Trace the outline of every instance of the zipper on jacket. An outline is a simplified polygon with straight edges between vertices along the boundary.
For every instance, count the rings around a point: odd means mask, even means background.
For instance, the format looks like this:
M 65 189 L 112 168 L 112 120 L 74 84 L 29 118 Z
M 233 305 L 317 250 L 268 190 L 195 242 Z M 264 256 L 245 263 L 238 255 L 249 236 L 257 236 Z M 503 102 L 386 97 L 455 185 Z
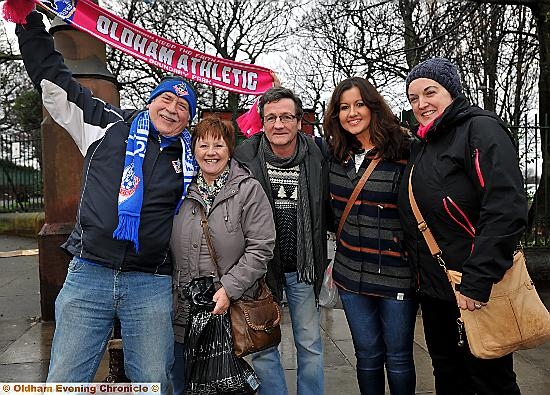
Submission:
M 161 263 L 157 266 L 156 266 L 154 274 L 157 274 L 159 270 L 160 267 L 164 265 L 167 259 L 168 253 L 169 250 L 166 250 L 164 256 L 164 257 Z
M 82 257 L 84 249 L 84 228 L 81 219 L 81 211 L 85 193 L 86 195 L 88 176 L 91 164 L 94 159 L 95 154 L 104 141 L 105 137 L 105 133 L 98 143 L 90 157 L 86 171 L 84 175 L 84 178 L 82 190 L 79 200 L 77 211 L 77 223 L 79 224 L 81 233 L 80 238 L 80 244 L 81 242 L 79 257 L 83 258 Z
M 398 193 L 399 188 L 400 184 L 400 180 L 402 176 L 402 175 L 399 169 L 395 169 L 392 181 L 392 193 Z
M 480 185 L 482 188 L 486 185 L 485 184 L 483 176 L 480 165 L 479 158 L 479 149 L 476 148 L 474 152 L 474 160 L 476 171 Z
M 443 199 L 443 203 L 445 210 L 452 220 L 456 223 L 462 228 L 473 238 L 475 237 L 475 228 L 465 214 L 455 202 L 448 196 Z M 463 221 L 458 220 L 450 211 L 449 206 L 447 202 L 449 202 L 460 215 L 462 217 Z
M 118 264 L 115 268 L 117 270 L 122 271 L 122 269 L 124 262 L 126 259 L 128 252 L 128 250 L 130 243 L 129 241 L 126 241 L 124 245 L 124 252 L 122 256 L 122 258 Z
M 381 205 L 379 204 L 377 205 L 378 219 L 378 265 L 379 263 L 378 274 L 382 273 L 381 272 L 382 261 L 381 246 L 381 211 L 385 208 Z
M 147 190 L 150 183 L 153 178 L 152 175 L 154 172 L 157 165 L 158 160 L 161 154 L 162 150 L 160 150 L 160 142 L 159 144 L 159 151 L 157 152 L 153 162 L 152 168 L 150 172 L 149 173 L 150 177 L 148 177 L 148 179 L 146 183 L 144 182 L 143 188 L 145 193 L 146 189 Z M 145 177 L 145 174 L 143 174 L 143 177 Z M 155 141 L 154 139 L 151 140 Z

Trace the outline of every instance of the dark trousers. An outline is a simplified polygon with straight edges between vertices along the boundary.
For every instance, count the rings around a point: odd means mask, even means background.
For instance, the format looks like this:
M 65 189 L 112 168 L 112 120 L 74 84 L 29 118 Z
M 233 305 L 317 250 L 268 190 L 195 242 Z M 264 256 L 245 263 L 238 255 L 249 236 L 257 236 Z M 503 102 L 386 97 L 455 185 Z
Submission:
M 516 381 L 516 376 L 513 370 L 513 353 L 500 358 L 487 360 L 474 357 L 469 350 L 465 334 L 463 337 L 466 342 L 462 347 L 457 346 L 459 340 L 457 321 L 459 311 L 455 302 L 431 298 L 425 295 L 420 298 L 425 338 L 434 370 L 436 394 L 441 395 L 496 395 L 521 394 Z

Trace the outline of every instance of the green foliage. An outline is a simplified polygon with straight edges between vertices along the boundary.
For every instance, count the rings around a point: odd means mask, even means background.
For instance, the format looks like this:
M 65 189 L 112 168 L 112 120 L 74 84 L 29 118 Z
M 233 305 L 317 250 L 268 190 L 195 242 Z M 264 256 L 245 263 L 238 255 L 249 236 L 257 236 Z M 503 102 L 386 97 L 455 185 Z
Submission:
M 42 106 L 40 94 L 34 89 L 30 89 L 22 92 L 18 95 L 13 104 L 12 110 L 10 115 L 13 123 L 18 126 L 18 130 L 31 134 L 32 136 L 36 136 L 40 129 L 40 125 L 42 120 Z

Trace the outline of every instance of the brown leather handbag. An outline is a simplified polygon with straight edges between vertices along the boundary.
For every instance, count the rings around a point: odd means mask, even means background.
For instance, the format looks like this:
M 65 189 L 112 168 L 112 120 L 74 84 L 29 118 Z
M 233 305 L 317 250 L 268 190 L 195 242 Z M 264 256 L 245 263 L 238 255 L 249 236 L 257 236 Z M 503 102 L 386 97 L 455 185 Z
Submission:
M 281 340 L 281 331 L 280 327 L 281 313 L 279 305 L 273 298 L 273 296 L 266 283 L 264 277 L 257 280 L 258 288 L 253 299 L 244 295 L 237 300 L 231 302 L 229 310 L 231 324 L 234 354 L 238 357 L 243 357 L 249 354 L 256 352 L 278 345 Z M 212 260 L 218 272 L 218 278 L 221 275 L 215 251 L 211 237 L 205 212 L 201 205 L 201 224 Z
M 507 270 L 503 278 L 497 283 L 493 285 L 489 299 L 486 305 L 473 311 L 466 309 L 460 309 L 460 317 L 457 321 L 460 331 L 464 326 L 471 353 L 478 358 L 485 359 L 491 359 L 503 356 L 517 350 L 533 348 L 545 342 L 550 340 L 550 314 L 542 302 L 528 273 L 523 250 L 519 249 L 514 255 L 512 267 Z M 444 270 L 453 289 L 457 293 L 457 286 L 461 281 L 462 272 L 448 270 L 442 256 L 442 252 L 433 235 L 427 225 L 417 205 L 412 188 L 412 167 L 409 179 L 408 191 L 410 203 L 420 231 L 423 235 L 429 248 L 430 252 Z
M 272 295 L 263 278 L 258 281 L 258 288 L 255 299 L 244 296 L 231 303 L 230 308 L 230 313 L 234 352 L 239 358 L 255 352 L 260 351 L 279 344 L 281 340 L 281 331 L 280 326 L 281 314 L 279 306 L 274 300 Z

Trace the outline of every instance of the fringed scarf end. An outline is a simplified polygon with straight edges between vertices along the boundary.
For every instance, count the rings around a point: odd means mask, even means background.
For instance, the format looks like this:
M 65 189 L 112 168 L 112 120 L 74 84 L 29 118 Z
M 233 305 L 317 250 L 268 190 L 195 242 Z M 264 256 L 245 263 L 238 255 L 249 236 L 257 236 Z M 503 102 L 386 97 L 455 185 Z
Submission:
M 29 13 L 33 11 L 35 4 L 32 0 L 5 0 L 4 4 L 2 8 L 2 16 L 6 21 L 15 23 L 20 24 L 26 24 L 26 17 Z
M 113 236 L 115 239 L 133 241 L 136 253 L 140 252 L 139 251 L 139 242 L 138 233 L 140 221 L 140 216 L 133 216 L 125 214 L 119 214 L 119 222 L 118 226 L 113 233 Z

